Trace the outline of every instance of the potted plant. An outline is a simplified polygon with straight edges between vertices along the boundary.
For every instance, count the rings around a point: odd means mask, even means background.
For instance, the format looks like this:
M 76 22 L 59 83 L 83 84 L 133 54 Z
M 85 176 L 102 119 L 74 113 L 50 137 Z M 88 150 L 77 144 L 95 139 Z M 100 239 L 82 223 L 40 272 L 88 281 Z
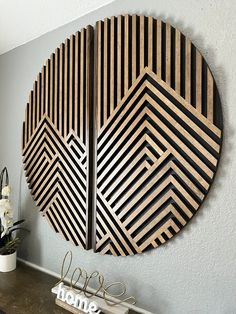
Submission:
M 5 167 L 0 174 L 0 272 L 6 272 L 14 270 L 16 267 L 16 251 L 22 239 L 14 233 L 19 229 L 28 230 L 24 228 L 18 226 L 24 222 L 24 220 L 16 221 L 18 222 L 13 222 L 13 213 L 10 201 L 10 192 L 11 190 L 9 184 L 9 180 L 7 168 Z

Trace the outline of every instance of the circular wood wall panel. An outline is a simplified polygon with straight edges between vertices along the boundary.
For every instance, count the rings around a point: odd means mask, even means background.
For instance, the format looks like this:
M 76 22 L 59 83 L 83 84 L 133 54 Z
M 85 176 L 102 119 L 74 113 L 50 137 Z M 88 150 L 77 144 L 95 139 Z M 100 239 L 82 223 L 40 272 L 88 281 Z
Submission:
M 132 255 L 157 247 L 178 233 L 194 215 L 199 208 L 211 186 L 218 164 L 222 141 L 222 115 L 220 101 L 216 85 L 208 66 L 195 46 L 182 34 L 170 25 L 154 18 L 134 15 L 113 17 L 97 23 L 95 28 L 89 27 L 73 35 L 55 51 L 47 62 L 34 85 L 26 111 L 26 117 L 23 128 L 23 159 L 28 183 L 36 203 L 56 232 L 60 232 L 66 239 L 86 249 L 93 247 L 95 251 L 103 254 L 124 255 Z M 95 242 L 90 238 L 93 232 L 96 237 Z

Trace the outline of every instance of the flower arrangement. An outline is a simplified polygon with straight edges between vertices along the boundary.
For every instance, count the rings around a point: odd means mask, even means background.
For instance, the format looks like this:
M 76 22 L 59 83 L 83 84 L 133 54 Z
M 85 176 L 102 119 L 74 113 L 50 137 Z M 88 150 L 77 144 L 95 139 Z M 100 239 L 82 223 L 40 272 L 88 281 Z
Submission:
M 18 247 L 22 239 L 18 236 L 14 235 L 15 231 L 22 230 L 29 231 L 26 229 L 18 226 L 26 220 L 20 220 L 16 222 L 13 222 L 13 212 L 10 201 L 10 195 L 11 189 L 9 185 L 9 180 L 7 168 L 5 167 L 0 174 L 0 255 L 6 255 L 14 253 Z M 5 177 L 5 183 L 3 182 Z

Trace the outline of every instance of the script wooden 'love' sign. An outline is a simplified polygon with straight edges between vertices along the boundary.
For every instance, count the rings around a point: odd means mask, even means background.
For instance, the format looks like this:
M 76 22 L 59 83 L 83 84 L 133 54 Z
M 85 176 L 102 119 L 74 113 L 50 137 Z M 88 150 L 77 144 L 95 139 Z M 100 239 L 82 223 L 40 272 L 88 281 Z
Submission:
M 34 84 L 26 110 L 26 116 L 23 128 L 23 160 L 29 187 L 36 203 L 55 231 L 62 234 L 64 238 L 85 249 L 93 247 L 95 251 L 103 254 L 124 255 L 133 255 L 161 245 L 181 230 L 198 210 L 210 188 L 217 169 L 222 143 L 222 115 L 219 95 L 211 72 L 197 48 L 181 33 L 169 24 L 151 17 L 126 15 L 106 19 L 97 23 L 95 28 L 89 26 L 67 39 L 51 56 L 47 61 Z M 95 233 L 95 239 L 90 235 Z

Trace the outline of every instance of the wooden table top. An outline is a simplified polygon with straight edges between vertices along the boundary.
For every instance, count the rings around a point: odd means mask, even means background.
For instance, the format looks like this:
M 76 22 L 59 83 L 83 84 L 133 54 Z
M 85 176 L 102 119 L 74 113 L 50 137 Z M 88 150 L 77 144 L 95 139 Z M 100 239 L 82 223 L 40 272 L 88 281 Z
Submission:
M 7 314 L 65 314 L 69 312 L 55 305 L 55 295 L 51 293 L 51 289 L 58 280 L 58 279 L 18 262 L 16 270 L 6 273 L 0 273 L 0 314 L 6 313 Z

